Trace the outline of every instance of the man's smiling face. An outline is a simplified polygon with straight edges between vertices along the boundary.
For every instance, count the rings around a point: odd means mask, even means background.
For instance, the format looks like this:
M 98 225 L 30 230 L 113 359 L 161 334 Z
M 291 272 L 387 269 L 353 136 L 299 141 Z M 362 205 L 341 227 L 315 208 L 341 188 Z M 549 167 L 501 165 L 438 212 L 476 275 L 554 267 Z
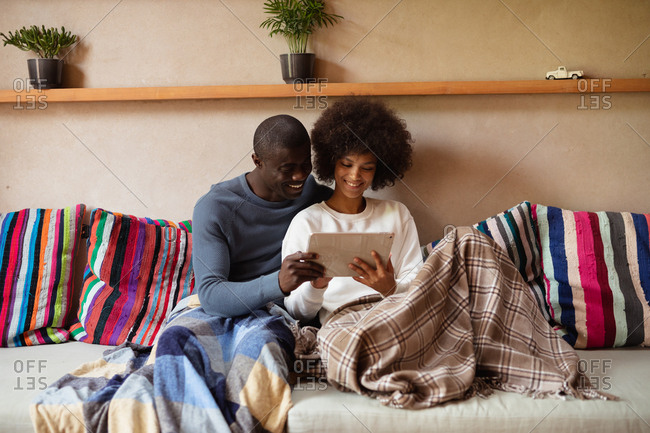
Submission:
M 302 193 L 305 181 L 312 170 L 311 155 L 311 149 L 308 143 L 304 146 L 289 148 L 279 148 L 271 155 L 262 160 L 258 166 L 262 178 L 267 189 L 261 197 L 269 201 L 274 201 L 293 200 L 299 197 Z

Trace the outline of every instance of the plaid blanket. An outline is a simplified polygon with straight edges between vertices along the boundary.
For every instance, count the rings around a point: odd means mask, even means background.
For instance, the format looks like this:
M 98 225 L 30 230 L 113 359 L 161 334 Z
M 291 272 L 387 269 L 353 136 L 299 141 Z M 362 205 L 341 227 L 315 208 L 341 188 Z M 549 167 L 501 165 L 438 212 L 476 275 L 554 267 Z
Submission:
M 415 409 L 429 407 L 454 399 L 463 399 L 477 394 L 486 396 L 494 389 L 517 392 L 535 397 L 615 398 L 591 388 L 589 381 L 578 369 L 578 357 L 573 348 L 558 336 L 544 318 L 524 281 L 506 254 L 487 237 L 472 229 L 463 228 L 450 233 L 433 251 L 407 292 L 380 300 L 376 297 L 366 297 L 335 310 L 318 333 L 318 340 L 328 380 L 339 389 L 375 397 L 387 406 Z
M 288 367 L 294 348 L 293 335 L 284 317 L 260 309 L 246 317 L 227 319 L 208 315 L 200 308 L 189 308 L 171 319 L 153 348 L 127 343 L 107 352 L 101 359 L 84 365 L 58 380 L 39 395 L 30 408 L 32 420 L 37 431 L 94 432 L 204 432 L 209 431 L 258 432 L 263 431 L 282 432 L 291 403 L 291 390 L 288 381 Z

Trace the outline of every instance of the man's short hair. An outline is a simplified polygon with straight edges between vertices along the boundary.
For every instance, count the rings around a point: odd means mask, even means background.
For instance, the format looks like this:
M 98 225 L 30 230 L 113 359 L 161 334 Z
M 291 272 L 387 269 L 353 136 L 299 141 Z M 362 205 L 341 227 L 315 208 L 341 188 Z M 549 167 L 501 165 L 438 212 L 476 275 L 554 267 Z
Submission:
M 297 119 L 289 115 L 282 114 L 270 117 L 263 121 L 257 128 L 254 134 L 254 140 L 253 149 L 258 158 L 264 160 L 268 155 L 273 154 L 274 150 L 280 148 L 294 148 L 306 145 L 310 145 L 309 133 L 301 122 Z

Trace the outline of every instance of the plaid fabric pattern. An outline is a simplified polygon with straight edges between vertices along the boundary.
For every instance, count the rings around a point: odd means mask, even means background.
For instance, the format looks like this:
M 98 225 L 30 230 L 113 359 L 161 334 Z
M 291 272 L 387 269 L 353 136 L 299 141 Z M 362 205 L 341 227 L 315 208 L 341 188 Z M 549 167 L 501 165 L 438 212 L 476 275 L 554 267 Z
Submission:
M 416 409 L 430 407 L 450 400 L 467 398 L 476 394 L 488 394 L 494 389 L 517 392 L 535 397 L 553 396 L 557 397 L 572 396 L 580 398 L 614 398 L 591 388 L 588 380 L 578 369 L 579 358 L 572 347 L 558 336 L 544 318 L 522 277 L 502 249 L 497 247 L 493 240 L 471 228 L 461 228 L 449 234 L 431 254 L 408 291 L 376 302 L 376 298 L 362 299 L 335 310 L 318 333 L 321 356 L 327 364 L 328 381 L 341 390 L 350 390 L 379 399 L 381 403 L 392 407 Z
M 288 381 L 288 366 L 293 350 L 293 337 L 284 318 L 263 310 L 256 310 L 252 315 L 233 318 L 223 318 L 206 314 L 197 300 L 191 301 L 185 309 L 175 314 L 164 330 L 153 348 L 127 342 L 106 352 L 101 359 L 85 364 L 56 381 L 37 396 L 30 409 L 35 431 L 52 431 L 53 426 L 64 426 L 67 433 L 192 432 L 269 432 L 282 433 L 291 404 L 291 390 Z
M 492 238 L 498 245 L 504 249 L 517 268 L 533 294 L 537 303 L 545 318 L 549 323 L 553 324 L 548 306 L 546 302 L 546 292 L 544 282 L 540 251 L 534 226 L 530 202 L 524 201 L 516 206 L 472 226 Z
M 554 325 L 546 298 L 546 291 L 544 282 L 540 251 L 531 209 L 531 202 L 524 201 L 505 211 L 477 223 L 472 226 L 494 240 L 506 253 L 516 266 L 532 292 L 541 311 L 548 322 Z M 425 245 L 422 250 L 425 259 L 440 241 L 438 240 Z

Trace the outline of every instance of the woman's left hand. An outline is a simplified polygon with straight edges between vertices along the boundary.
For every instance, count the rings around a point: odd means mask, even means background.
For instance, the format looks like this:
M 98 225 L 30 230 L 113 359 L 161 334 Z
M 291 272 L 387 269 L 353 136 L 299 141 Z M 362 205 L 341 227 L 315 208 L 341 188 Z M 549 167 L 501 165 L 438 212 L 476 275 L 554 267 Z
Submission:
M 385 267 L 383 264 L 379 255 L 373 250 L 371 253 L 375 261 L 376 269 L 357 257 L 354 260 L 354 264 L 349 265 L 350 269 L 354 270 L 360 275 L 353 277 L 353 279 L 375 290 L 385 297 L 394 293 L 397 285 L 394 276 L 394 270 L 390 256 Z

